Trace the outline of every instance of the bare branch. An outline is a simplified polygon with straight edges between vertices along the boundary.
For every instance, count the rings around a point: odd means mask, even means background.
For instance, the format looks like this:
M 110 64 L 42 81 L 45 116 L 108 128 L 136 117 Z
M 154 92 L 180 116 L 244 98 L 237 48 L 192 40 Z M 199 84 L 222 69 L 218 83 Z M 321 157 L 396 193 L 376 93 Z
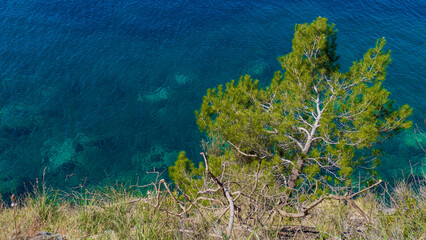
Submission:
M 229 141 L 226 141 L 233 146 L 239 153 L 247 157 L 259 157 L 255 154 L 249 154 L 242 152 L 239 148 Z
M 227 199 L 229 203 L 230 214 L 228 226 L 227 230 L 227 234 L 228 240 L 231 236 L 233 226 L 235 213 L 234 204 L 232 197 L 229 192 L 228 189 L 225 189 L 225 194 Z
M 286 134 L 283 134 L 284 136 L 290 139 L 298 145 L 301 149 L 302 151 L 304 149 L 303 145 L 297 140 L 291 136 Z
M 302 127 L 298 127 L 298 129 L 304 131 L 307 135 L 308 138 L 310 136 L 310 132 L 306 129 Z
M 210 178 L 221 188 L 223 193 L 225 197 L 228 201 L 229 202 L 230 216 L 227 231 L 227 237 L 230 238 L 232 231 L 234 221 L 235 211 L 234 201 L 233 200 L 231 194 L 230 194 L 228 189 L 224 187 L 223 183 L 218 180 L 209 170 L 207 159 L 204 153 L 201 153 L 204 159 L 206 167 L 206 171 Z
M 257 169 L 255 176 L 255 183 L 250 194 L 251 197 L 254 193 L 257 187 L 259 174 L 262 162 L 262 160 L 259 160 L 258 166 Z
M 276 209 L 282 216 L 287 217 L 298 218 L 306 216 L 310 210 L 319 204 L 326 199 L 343 200 L 350 201 L 356 196 L 377 186 L 384 181 L 380 180 L 378 182 L 362 190 L 351 195 L 346 195 L 342 196 L 338 195 L 333 195 L 323 196 L 313 202 L 307 206 L 303 207 L 302 211 L 295 213 L 287 213 L 286 211 L 276 208 Z M 361 211 L 363 214 L 362 210 L 357 206 L 352 205 L 357 211 Z M 369 221 L 369 219 L 367 216 L 367 221 Z

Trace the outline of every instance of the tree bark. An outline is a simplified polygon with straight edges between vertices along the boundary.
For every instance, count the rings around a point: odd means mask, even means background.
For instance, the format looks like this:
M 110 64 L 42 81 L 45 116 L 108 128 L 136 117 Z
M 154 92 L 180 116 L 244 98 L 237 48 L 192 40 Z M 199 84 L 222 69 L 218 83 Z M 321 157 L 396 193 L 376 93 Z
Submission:
M 293 168 L 287 184 L 288 189 L 287 199 L 291 198 L 292 195 L 296 187 L 296 183 L 299 178 L 301 173 L 302 173 L 304 165 L 304 160 L 301 156 L 297 161 L 296 164 Z

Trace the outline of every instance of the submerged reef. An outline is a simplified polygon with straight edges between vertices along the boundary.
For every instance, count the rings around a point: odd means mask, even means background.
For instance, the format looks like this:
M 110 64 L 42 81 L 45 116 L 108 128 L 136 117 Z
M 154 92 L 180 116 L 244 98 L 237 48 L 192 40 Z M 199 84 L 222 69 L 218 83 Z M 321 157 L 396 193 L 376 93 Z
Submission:
M 166 170 L 168 166 L 172 165 L 175 161 L 178 155 L 178 151 L 173 151 L 167 150 L 166 146 L 160 145 L 154 145 L 148 153 L 144 152 L 138 152 L 134 154 L 131 160 L 132 165 L 134 169 L 143 176 L 139 179 L 143 182 L 149 182 L 155 179 L 156 175 L 148 175 L 143 173 L 157 171 L 161 173 Z

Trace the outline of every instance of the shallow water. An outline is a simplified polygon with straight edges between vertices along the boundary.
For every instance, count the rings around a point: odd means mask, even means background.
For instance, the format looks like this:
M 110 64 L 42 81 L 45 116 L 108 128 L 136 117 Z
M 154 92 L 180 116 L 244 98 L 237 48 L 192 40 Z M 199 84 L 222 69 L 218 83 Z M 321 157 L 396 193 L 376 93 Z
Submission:
M 291 50 L 291 41 L 295 23 L 311 22 L 318 16 L 327 17 L 338 29 L 338 48 L 343 69 L 361 57 L 369 47 L 373 47 L 377 38 L 386 37 L 393 59 L 385 84 L 399 104 L 410 104 L 414 109 L 413 121 L 422 129 L 426 129 L 425 77 L 424 72 L 426 49 L 426 5 L 424 1 L 261 1 L 228 1 L 208 0 L 196 2 L 190 1 L 95 0 L 91 1 L 75 0 L 2 0 L 0 4 L 0 193 L 16 193 L 25 189 L 25 183 L 33 182 L 44 173 L 48 183 L 56 187 L 74 187 L 81 183 L 100 184 L 121 179 L 144 182 L 150 179 L 144 173 L 155 168 L 161 171 L 174 162 L 178 151 L 185 150 L 192 159 L 198 160 L 202 136 L 196 126 L 193 111 L 199 108 L 206 89 L 248 73 L 266 83 L 275 71 L 280 68 L 276 58 Z M 417 171 L 426 161 L 424 152 L 419 148 L 412 130 L 383 145 L 389 154 L 383 158 L 380 173 L 389 179 L 400 175 L 401 171 L 410 171 L 410 163 Z

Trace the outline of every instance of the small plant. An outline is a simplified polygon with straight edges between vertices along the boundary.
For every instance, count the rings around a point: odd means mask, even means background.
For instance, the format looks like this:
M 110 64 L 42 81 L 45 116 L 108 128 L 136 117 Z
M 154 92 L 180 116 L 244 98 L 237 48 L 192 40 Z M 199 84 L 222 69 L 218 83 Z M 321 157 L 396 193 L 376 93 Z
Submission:
M 36 182 L 33 186 L 33 191 L 32 196 L 27 198 L 27 202 L 26 203 L 29 207 L 33 209 L 35 216 L 42 226 L 45 223 L 55 222 L 59 216 L 58 211 L 59 202 L 57 202 L 58 198 L 58 192 L 48 188 L 46 183 L 44 179 L 45 171 L 43 171 L 43 180 L 40 184 L 38 178 L 36 178 Z
M 17 217 L 16 206 L 17 206 L 15 194 L 12 194 L 11 197 L 11 206 L 13 210 L 13 215 L 14 227 L 14 231 L 13 235 L 17 235 Z

